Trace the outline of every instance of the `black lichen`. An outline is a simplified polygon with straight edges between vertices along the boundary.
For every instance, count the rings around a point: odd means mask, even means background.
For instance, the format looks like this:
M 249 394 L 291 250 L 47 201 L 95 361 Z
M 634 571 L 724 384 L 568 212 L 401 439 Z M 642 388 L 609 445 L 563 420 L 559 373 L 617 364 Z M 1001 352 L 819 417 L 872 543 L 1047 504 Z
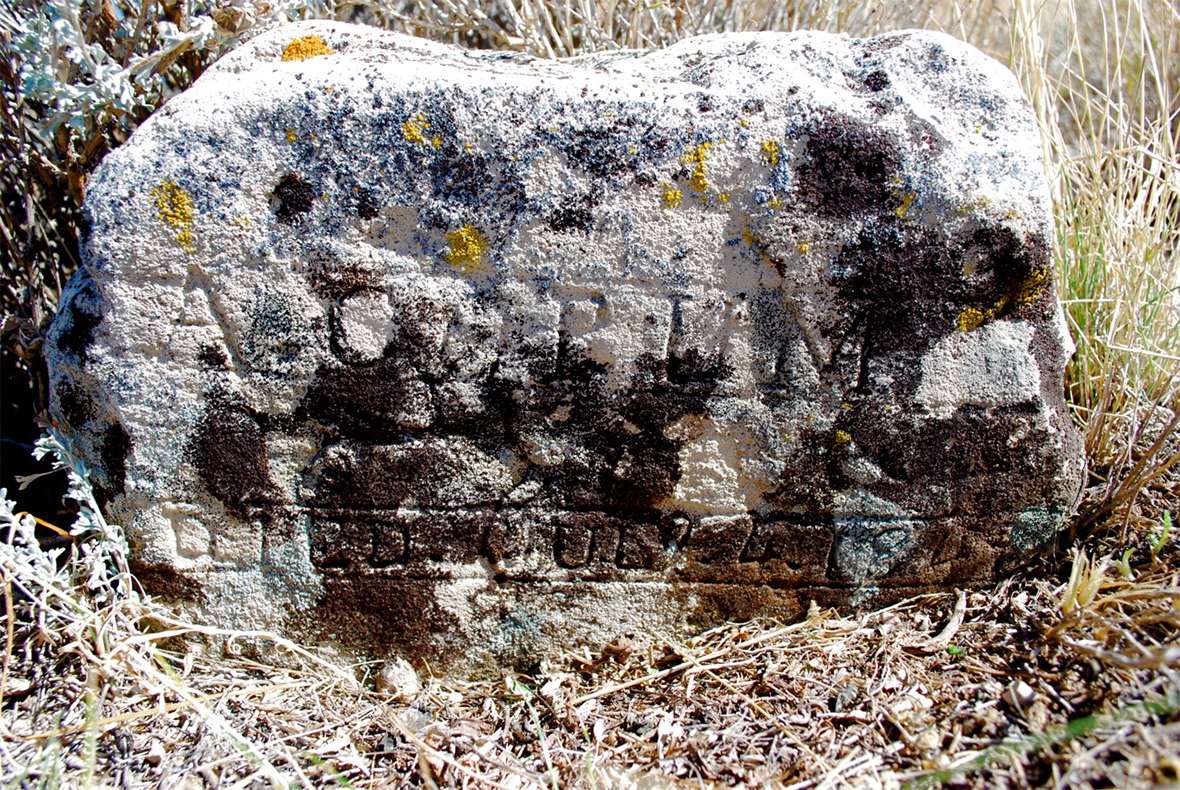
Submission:
M 275 214 L 282 222 L 293 223 L 299 216 L 308 212 L 312 209 L 316 196 L 316 192 L 313 186 L 307 182 L 297 173 L 291 172 L 284 176 L 276 186 L 273 192 L 274 201 L 272 205 Z

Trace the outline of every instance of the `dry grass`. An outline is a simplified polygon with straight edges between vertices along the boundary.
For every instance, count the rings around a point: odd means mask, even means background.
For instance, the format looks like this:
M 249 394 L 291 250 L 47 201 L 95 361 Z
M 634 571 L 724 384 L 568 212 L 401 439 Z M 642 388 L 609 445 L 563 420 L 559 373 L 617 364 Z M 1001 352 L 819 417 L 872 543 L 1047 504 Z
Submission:
M 862 33 L 908 26 L 943 27 L 1007 61 L 1020 76 L 1041 122 L 1056 195 L 1062 294 L 1079 351 L 1068 374 L 1069 396 L 1085 432 L 1092 474 L 1080 514 L 1057 553 L 994 589 L 923 597 L 859 616 L 816 610 L 802 623 L 727 624 L 683 644 L 636 645 L 624 637 L 594 653 L 569 656 L 538 674 L 467 683 L 426 678 L 420 686 L 396 666 L 348 666 L 266 634 L 231 634 L 180 620 L 140 594 L 122 567 L 118 532 L 75 536 L 68 563 L 43 562 L 33 548 L 4 554 L 5 644 L 0 690 L 0 778 L 16 786 L 103 785 L 183 787 L 457 785 L 471 787 L 594 786 L 654 787 L 769 783 L 804 787 L 965 785 L 1141 786 L 1180 780 L 1180 546 L 1164 529 L 1164 511 L 1180 512 L 1180 437 L 1177 432 L 1180 325 L 1180 11 L 1163 0 L 1068 0 L 1035 7 L 1029 0 L 874 4 L 828 0 L 664 2 L 427 0 L 421 3 L 341 4 L 339 12 L 434 37 L 553 55 L 618 46 L 660 45 L 690 34 L 720 30 L 819 27 Z
M 37 605 L 44 622 L 20 622 L 9 636 L 1 768 L 8 782 L 41 787 L 97 781 L 128 786 L 211 787 L 352 785 L 657 787 L 771 783 L 804 787 L 931 785 L 948 779 L 977 785 L 1142 786 L 1174 778 L 1180 741 L 1180 581 L 1175 570 L 1180 553 L 1176 540 L 1158 541 L 1159 524 L 1151 534 L 1136 524 L 1124 571 L 1113 567 L 1121 542 L 1095 539 L 1072 560 L 1049 561 L 991 590 L 930 595 L 853 618 L 815 609 L 802 623 L 728 624 L 683 643 L 639 647 L 624 637 L 594 653 L 568 656 L 534 677 L 512 676 L 474 683 L 428 679 L 420 689 L 404 674 L 383 675 L 379 666 L 342 667 L 291 644 L 259 634 L 232 634 L 181 622 L 151 603 L 120 594 L 105 606 L 78 609 L 79 596 L 65 589 Z M 233 636 L 229 655 L 193 646 L 212 636 Z

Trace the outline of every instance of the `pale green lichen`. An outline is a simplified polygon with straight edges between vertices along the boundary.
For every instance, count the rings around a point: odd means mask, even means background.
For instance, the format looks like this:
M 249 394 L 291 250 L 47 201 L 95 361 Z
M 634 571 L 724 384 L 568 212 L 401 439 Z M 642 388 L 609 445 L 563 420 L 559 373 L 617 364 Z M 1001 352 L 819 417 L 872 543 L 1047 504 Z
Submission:
M 1034 551 L 1048 543 L 1061 527 L 1064 520 L 1063 510 L 1056 506 L 1038 506 L 1028 507 L 1018 514 L 1015 521 L 1009 527 L 1012 546 L 1019 552 L 1025 553 Z

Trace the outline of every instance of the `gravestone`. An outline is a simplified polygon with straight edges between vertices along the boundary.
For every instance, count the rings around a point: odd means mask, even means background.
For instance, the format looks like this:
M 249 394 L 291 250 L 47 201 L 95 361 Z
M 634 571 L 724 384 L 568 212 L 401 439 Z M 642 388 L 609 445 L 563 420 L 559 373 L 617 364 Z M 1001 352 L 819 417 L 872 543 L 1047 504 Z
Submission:
M 799 616 L 807 606 L 881 604 L 921 591 L 988 582 L 1049 541 L 1072 507 L 1081 476 L 1081 447 L 1063 401 L 1063 367 L 1071 351 L 1051 272 L 1052 224 L 1035 120 L 1011 73 L 970 47 L 939 33 L 905 32 L 858 40 L 825 33 L 712 35 L 655 52 L 612 52 L 562 61 L 457 48 L 345 24 L 312 22 L 267 32 L 225 57 L 109 155 L 87 187 L 84 267 L 70 284 L 49 341 L 53 414 L 86 460 L 113 518 L 126 527 L 137 572 L 148 589 L 219 625 L 271 629 L 367 655 L 402 654 L 456 671 L 531 662 L 576 644 L 602 644 L 621 633 L 674 635 L 722 619 Z

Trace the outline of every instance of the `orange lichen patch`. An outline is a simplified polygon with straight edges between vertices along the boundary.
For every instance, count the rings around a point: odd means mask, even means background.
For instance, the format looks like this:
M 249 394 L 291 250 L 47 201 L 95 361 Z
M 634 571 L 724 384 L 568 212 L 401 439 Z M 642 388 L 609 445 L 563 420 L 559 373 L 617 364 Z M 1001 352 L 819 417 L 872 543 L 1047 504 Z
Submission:
M 958 329 L 963 332 L 970 332 L 980 327 L 990 317 L 991 311 L 983 311 L 974 307 L 967 307 L 959 314 L 957 322 Z
M 195 206 L 190 194 L 174 181 L 163 181 L 152 189 L 151 193 L 156 207 L 158 216 L 161 221 L 178 231 L 176 240 L 185 251 L 190 253 L 195 251 L 195 238 L 191 229 L 195 218 Z
M 895 210 L 896 216 L 901 219 L 905 219 L 918 195 L 913 192 L 907 192 L 901 196 L 899 205 Z
M 691 151 L 683 156 L 683 163 L 693 165 L 693 171 L 689 181 L 691 188 L 698 193 L 705 193 L 709 187 L 707 175 L 707 159 L 712 146 L 712 142 L 705 142 L 698 145 Z
M 292 40 L 283 51 L 282 60 L 286 62 L 293 61 L 301 61 L 317 56 L 334 54 L 334 52 L 320 36 L 312 34 Z
M 662 198 L 663 207 L 669 209 L 681 207 L 683 200 L 683 194 L 681 190 L 673 185 L 669 184 L 664 186 Z
M 445 260 L 466 274 L 477 270 L 483 266 L 483 257 L 489 248 L 489 244 L 483 233 L 477 227 L 466 225 L 445 234 L 449 248 L 444 254 Z
M 767 140 L 761 143 L 761 153 L 764 163 L 773 168 L 777 166 L 780 160 L 781 152 L 781 148 L 778 142 L 773 140 Z

